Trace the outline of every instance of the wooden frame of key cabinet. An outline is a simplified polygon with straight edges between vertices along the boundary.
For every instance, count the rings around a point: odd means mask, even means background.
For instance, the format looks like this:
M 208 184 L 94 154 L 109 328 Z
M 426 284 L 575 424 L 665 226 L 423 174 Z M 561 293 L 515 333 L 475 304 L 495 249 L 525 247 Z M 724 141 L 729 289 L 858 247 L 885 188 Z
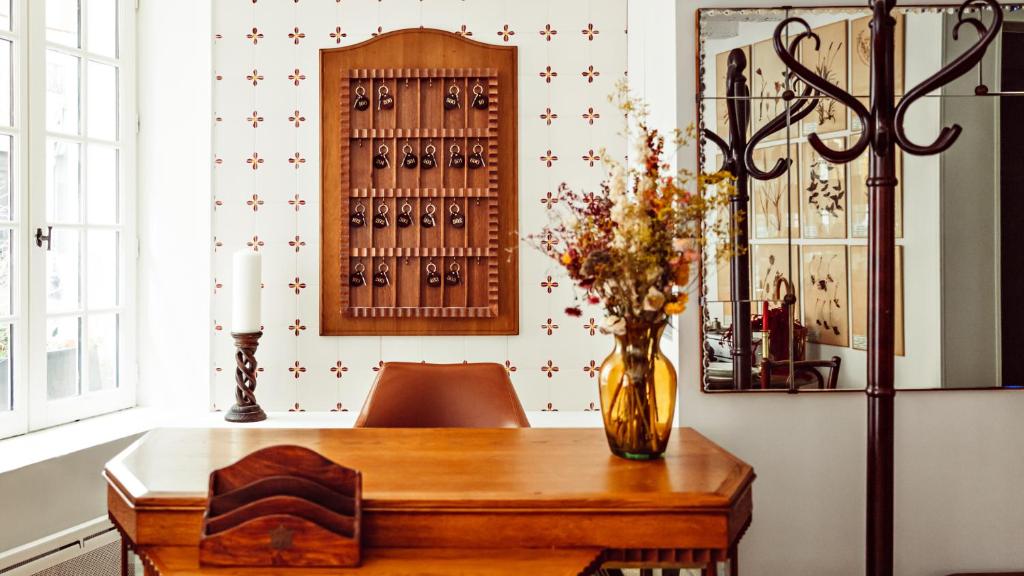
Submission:
M 354 46 L 321 50 L 321 335 L 494 335 L 518 334 L 517 49 L 513 46 L 492 46 L 441 30 L 409 29 L 382 34 Z M 402 147 L 408 142 L 420 160 L 428 143 L 435 145 L 438 167 L 430 170 L 402 168 Z M 453 261 L 459 264 L 462 280 L 459 286 L 427 287 L 424 269 L 432 261 L 443 276 Z M 450 145 L 458 144 L 467 160 L 476 143 L 481 144 L 486 165 L 478 169 L 448 167 Z M 460 108 L 445 110 L 442 99 L 452 84 L 459 86 Z M 406 200 L 412 206 L 413 226 L 399 229 L 395 220 Z M 391 110 L 378 110 L 378 88 L 385 84 L 396 101 Z M 364 264 L 367 286 L 350 287 L 348 279 L 356 263 Z M 366 111 L 353 110 L 354 90 L 362 84 L 371 103 Z M 486 110 L 472 108 L 473 88 L 479 81 L 489 101 Z M 350 228 L 349 215 L 359 202 L 365 207 L 366 226 Z M 388 265 L 390 285 L 380 289 L 371 280 L 380 263 Z M 388 146 L 389 168 L 373 169 L 373 157 L 382 143 Z M 437 225 L 426 229 L 419 221 L 429 202 L 435 204 Z M 389 227 L 376 229 L 371 222 L 380 205 L 388 206 Z M 467 219 L 464 229 L 449 224 L 450 205 L 456 204 Z

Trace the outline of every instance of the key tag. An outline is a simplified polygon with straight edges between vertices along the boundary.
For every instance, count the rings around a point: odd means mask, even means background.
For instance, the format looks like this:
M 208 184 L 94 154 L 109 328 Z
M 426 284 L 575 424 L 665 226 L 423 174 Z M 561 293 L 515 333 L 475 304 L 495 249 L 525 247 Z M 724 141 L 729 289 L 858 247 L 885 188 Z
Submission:
M 442 282 L 441 276 L 437 270 L 437 266 L 433 262 L 429 262 L 426 266 L 426 282 L 427 286 L 434 288 L 440 287 Z
M 353 268 L 353 271 L 350 276 L 350 285 L 353 287 L 361 287 L 366 285 L 366 281 L 364 273 L 366 267 L 361 262 L 357 262 Z
M 424 149 L 424 153 L 419 165 L 424 169 L 431 169 L 436 167 L 437 163 L 435 155 L 436 147 L 432 144 L 428 144 Z
M 473 88 L 474 97 L 471 104 L 473 108 L 480 110 L 487 110 L 489 102 L 488 98 L 484 93 L 484 87 L 477 81 Z
M 387 214 L 389 210 L 388 205 L 383 203 L 378 205 L 377 213 L 373 219 L 373 224 L 374 228 L 382 229 L 388 227 L 389 221 Z
M 387 155 L 389 150 L 387 145 L 381 144 L 378 149 L 378 154 L 373 157 L 373 164 L 374 168 L 381 169 L 389 167 L 390 165 Z
M 425 228 L 433 228 L 436 223 L 434 216 L 435 211 L 436 213 L 436 207 L 432 203 L 428 203 L 425 209 L 425 213 L 423 215 L 421 219 L 421 225 Z
M 449 286 L 455 286 L 461 283 L 461 278 L 460 271 L 461 267 L 458 262 L 452 262 L 449 267 L 449 271 L 444 276 L 445 284 Z
M 451 110 L 462 107 L 461 106 L 459 98 L 460 90 L 458 86 L 454 84 L 449 87 L 448 93 L 444 99 L 444 108 L 447 110 Z
M 464 228 L 466 221 L 465 215 L 461 213 L 461 207 L 456 203 L 452 203 L 449 208 L 450 216 L 450 223 L 453 228 Z
M 465 164 L 465 157 L 461 153 L 461 148 L 457 144 L 453 144 L 450 148 L 450 154 L 449 167 L 462 168 Z
M 365 111 L 370 107 L 370 102 L 366 95 L 366 90 L 361 84 L 356 86 L 355 91 L 356 96 L 353 101 L 353 108 L 358 111 Z
M 377 287 L 384 287 L 390 285 L 390 280 L 388 275 L 389 267 L 387 264 L 382 262 L 378 265 L 377 271 L 373 276 L 373 284 Z
M 401 207 L 401 212 L 396 219 L 397 226 L 401 228 L 406 228 L 412 225 L 413 221 L 411 216 L 413 209 L 407 200 Z
M 404 155 L 402 163 L 403 168 L 414 169 L 418 166 L 418 160 L 410 144 L 406 143 L 403 147 L 403 151 Z
M 394 98 L 391 94 L 387 85 L 381 84 L 378 89 L 378 110 L 389 110 L 393 108 L 395 104 Z
M 358 228 L 365 226 L 365 206 L 359 201 L 354 208 L 354 213 L 350 217 L 350 226 Z
M 468 159 L 468 165 L 470 169 L 478 169 L 485 166 L 486 164 L 482 155 L 483 147 L 479 142 L 473 146 L 472 153 Z

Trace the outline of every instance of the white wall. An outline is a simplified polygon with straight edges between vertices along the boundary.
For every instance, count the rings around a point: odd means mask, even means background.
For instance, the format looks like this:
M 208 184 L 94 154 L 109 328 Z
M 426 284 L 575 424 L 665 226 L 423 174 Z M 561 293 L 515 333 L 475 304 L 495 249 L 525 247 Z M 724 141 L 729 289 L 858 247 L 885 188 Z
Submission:
M 804 394 L 799 396 L 742 394 L 713 395 L 699 392 L 697 312 L 691 309 L 683 319 L 680 372 L 682 425 L 692 426 L 752 464 L 759 475 L 754 488 L 754 522 L 739 549 L 744 576 L 772 576 L 783 574 L 855 575 L 864 572 L 865 444 L 866 399 L 861 393 Z M 1021 569 L 1024 565 L 1024 492 L 1020 488 L 1024 459 L 1020 455 L 1020 438 L 1024 437 L 1024 395 L 1018 392 L 918 391 L 900 393 L 897 398 L 896 485 L 896 574 L 903 576 L 937 576 L 960 571 Z M 683 125 L 695 121 L 695 9 L 703 7 L 769 7 L 778 4 L 769 0 L 678 0 L 678 121 Z M 645 0 L 639 4 L 653 11 L 664 9 L 671 0 Z M 643 37 L 643 31 L 633 28 L 630 39 Z M 813 2 L 801 1 L 792 4 L 809 7 Z M 666 38 L 665 50 L 674 49 Z
M 138 272 L 139 316 L 139 404 L 174 409 L 205 409 L 208 405 L 210 362 L 208 340 L 211 286 L 210 267 L 211 65 L 211 0 L 142 0 L 138 13 L 138 98 L 140 115 L 138 189 L 138 224 L 140 247 Z

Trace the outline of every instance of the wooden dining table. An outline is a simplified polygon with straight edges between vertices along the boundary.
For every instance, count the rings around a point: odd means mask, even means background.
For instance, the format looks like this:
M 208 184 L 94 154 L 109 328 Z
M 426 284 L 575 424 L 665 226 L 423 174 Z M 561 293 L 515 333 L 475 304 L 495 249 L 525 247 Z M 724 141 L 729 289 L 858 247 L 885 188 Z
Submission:
M 126 567 L 129 550 L 140 556 L 148 576 L 245 576 L 431 574 L 576 576 L 605 568 L 699 568 L 712 575 L 720 562 L 729 561 L 732 573 L 737 575 L 736 545 L 751 522 L 753 469 L 691 428 L 675 430 L 664 458 L 652 461 L 629 461 L 610 454 L 602 429 L 362 429 L 170 428 L 151 431 L 105 466 L 109 516 L 123 537 L 122 564 Z M 280 444 L 307 447 L 344 466 L 362 472 L 362 564 L 357 568 L 212 568 L 199 564 L 198 547 L 211 473 L 259 449 Z

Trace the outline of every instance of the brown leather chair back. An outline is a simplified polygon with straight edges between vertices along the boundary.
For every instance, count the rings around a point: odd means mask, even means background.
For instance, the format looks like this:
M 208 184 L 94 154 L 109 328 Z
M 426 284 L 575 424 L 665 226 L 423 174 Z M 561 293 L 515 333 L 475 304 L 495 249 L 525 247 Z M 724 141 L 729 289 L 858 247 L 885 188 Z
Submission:
M 355 425 L 361 427 L 426 428 L 430 427 L 499 428 L 530 427 L 505 367 L 495 363 L 432 364 L 404 362 L 388 362 L 381 368 Z

